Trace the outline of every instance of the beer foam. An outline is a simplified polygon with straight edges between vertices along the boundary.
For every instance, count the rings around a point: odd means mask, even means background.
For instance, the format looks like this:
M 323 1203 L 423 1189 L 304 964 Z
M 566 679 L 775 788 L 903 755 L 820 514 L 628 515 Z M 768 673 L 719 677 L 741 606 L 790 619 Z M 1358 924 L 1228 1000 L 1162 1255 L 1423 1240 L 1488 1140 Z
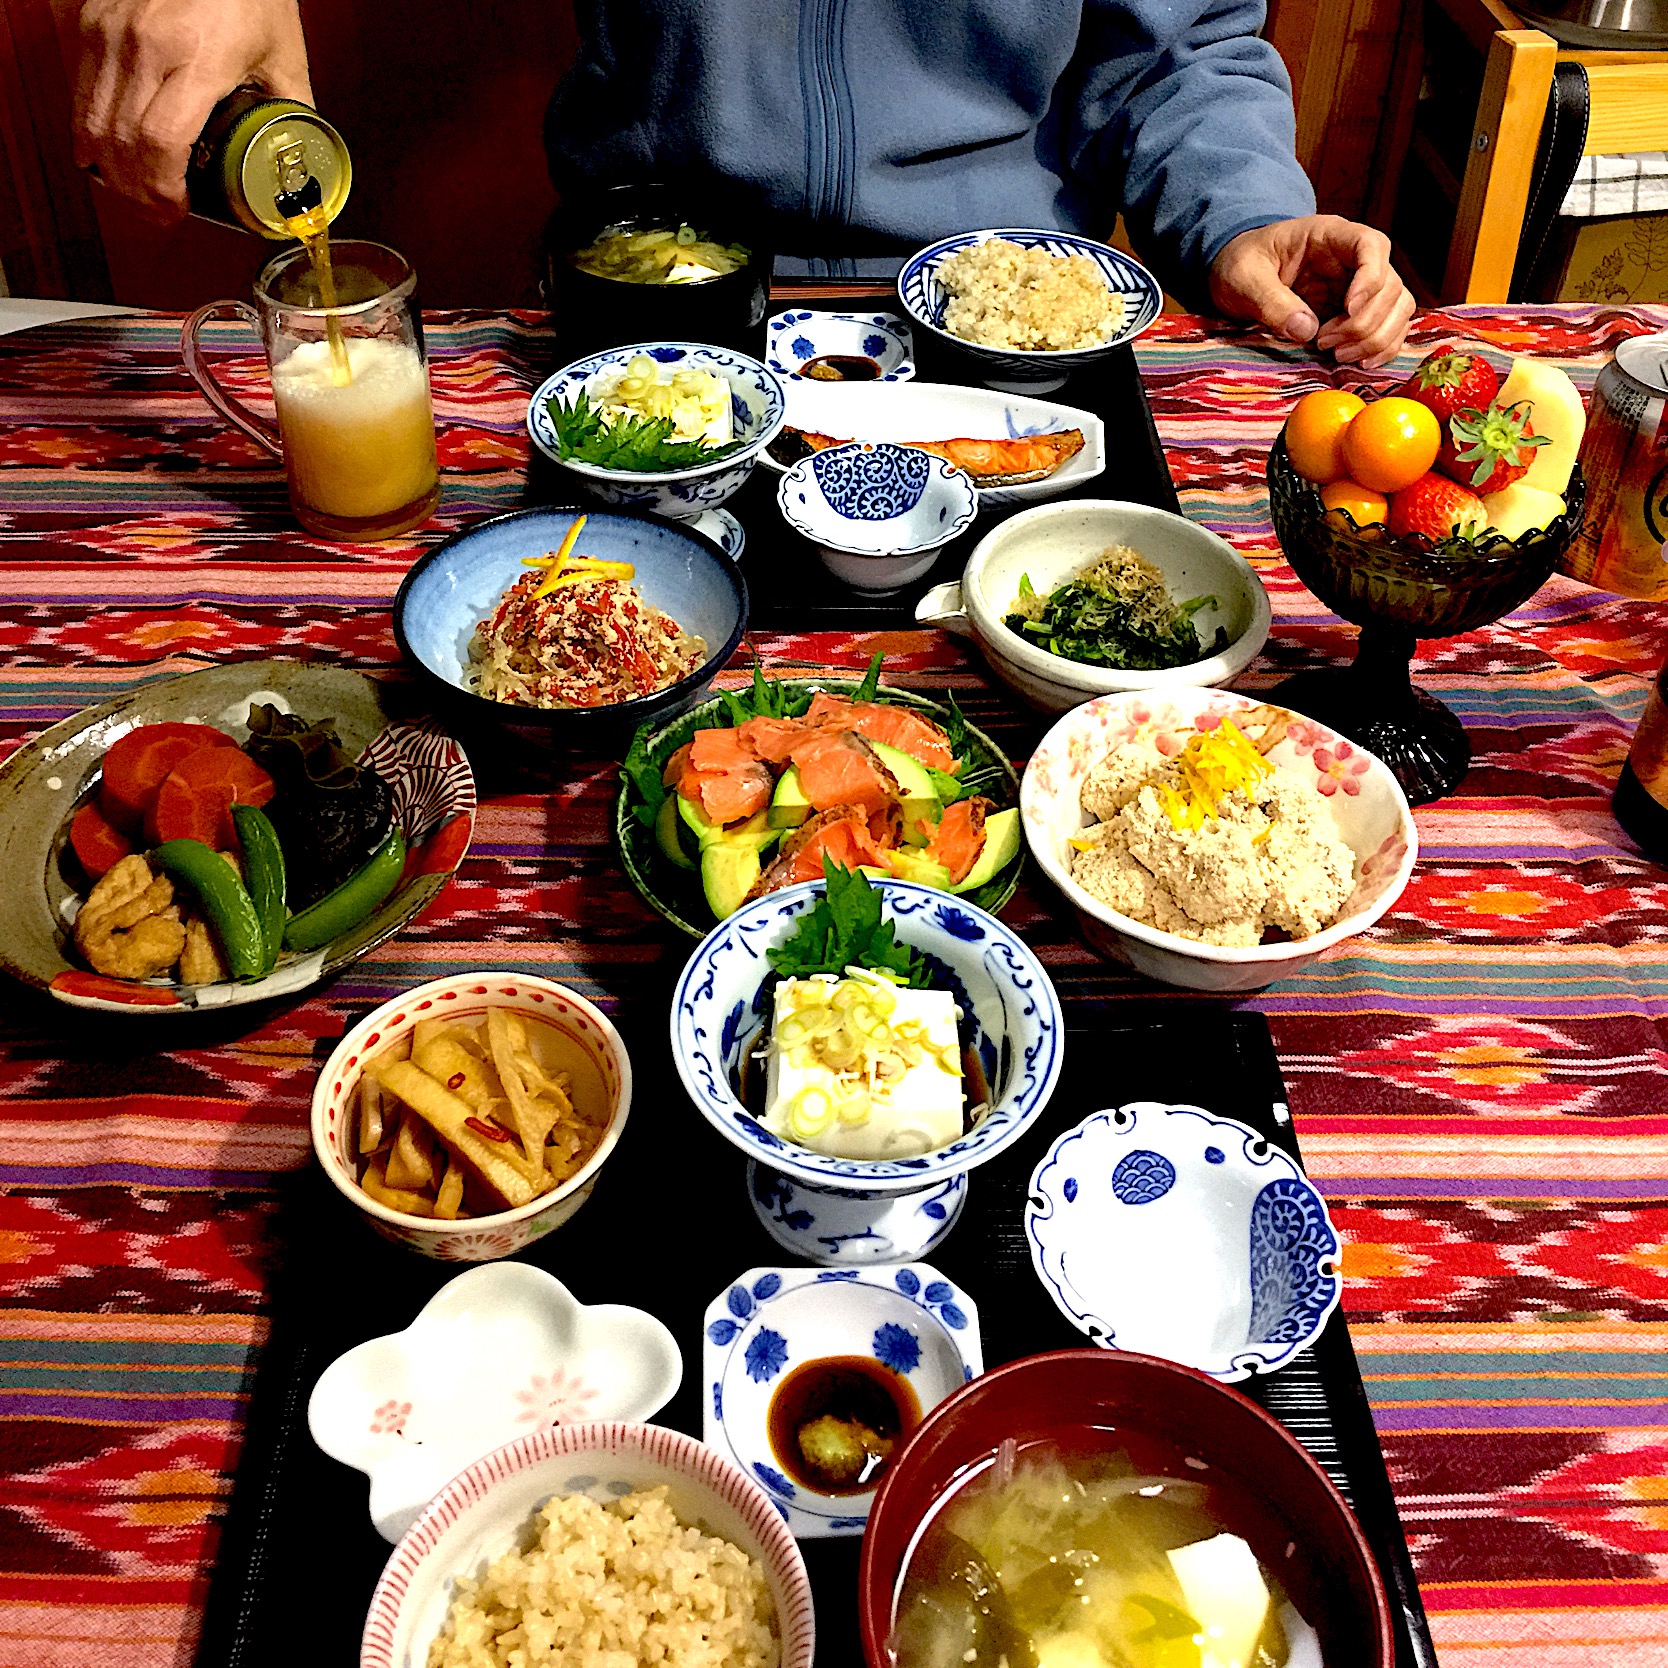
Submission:
M 377 338 L 348 337 L 345 344 L 352 380 L 345 385 L 334 382 L 329 343 L 323 340 L 298 344 L 273 371 L 274 397 L 303 400 L 327 399 L 343 404 L 345 421 L 355 420 L 346 408 L 359 405 L 367 416 L 378 400 L 394 402 L 410 400 L 415 386 L 426 387 L 426 375 L 415 349 L 405 343 Z

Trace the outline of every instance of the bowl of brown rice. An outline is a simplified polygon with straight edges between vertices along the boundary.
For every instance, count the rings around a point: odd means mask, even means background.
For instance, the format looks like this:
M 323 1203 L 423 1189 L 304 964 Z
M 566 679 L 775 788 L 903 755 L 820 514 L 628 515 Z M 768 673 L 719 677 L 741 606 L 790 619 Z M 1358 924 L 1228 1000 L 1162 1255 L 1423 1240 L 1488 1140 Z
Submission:
M 463 1471 L 436 1496 L 394 1549 L 373 1596 L 361 1643 L 360 1668 L 509 1668 L 534 1660 L 548 1668 L 674 1663 L 680 1668 L 811 1668 L 815 1651 L 812 1595 L 799 1547 L 765 1492 L 738 1468 L 689 1436 L 651 1425 L 595 1422 L 545 1428 L 508 1444 Z
M 968 232 L 942 239 L 913 254 L 904 264 L 898 279 L 899 300 L 912 320 L 978 362 L 980 378 L 989 386 L 1020 393 L 1060 387 L 1067 375 L 1137 338 L 1159 315 L 1163 297 L 1158 281 L 1136 260 L 1105 244 L 1064 231 L 1009 228 Z

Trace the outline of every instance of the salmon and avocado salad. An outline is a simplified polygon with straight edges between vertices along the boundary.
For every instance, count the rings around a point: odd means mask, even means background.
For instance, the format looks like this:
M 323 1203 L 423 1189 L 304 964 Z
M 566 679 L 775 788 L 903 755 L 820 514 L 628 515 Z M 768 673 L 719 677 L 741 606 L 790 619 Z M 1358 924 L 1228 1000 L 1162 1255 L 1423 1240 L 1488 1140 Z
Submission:
M 706 908 L 682 924 L 697 931 L 766 893 L 823 876 L 825 860 L 841 868 L 918 882 L 950 893 L 974 893 L 1011 877 L 1022 846 L 1012 767 L 951 703 L 947 707 L 879 689 L 880 655 L 859 684 L 838 686 L 768 679 L 756 669 L 751 691 L 728 692 L 653 736 L 640 731 L 622 767 L 619 831 L 628 869 L 664 914 L 669 892 L 688 899 L 697 889 Z

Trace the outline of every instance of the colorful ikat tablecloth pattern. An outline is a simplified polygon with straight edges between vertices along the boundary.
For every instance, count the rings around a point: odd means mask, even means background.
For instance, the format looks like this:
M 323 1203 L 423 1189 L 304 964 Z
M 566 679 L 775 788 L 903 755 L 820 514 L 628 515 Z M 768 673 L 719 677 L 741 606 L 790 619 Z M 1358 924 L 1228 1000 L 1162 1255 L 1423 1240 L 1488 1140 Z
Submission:
M 1609 815 L 1609 793 L 1668 632 L 1668 611 L 1554 581 L 1511 619 L 1463 639 L 1426 645 L 1419 676 L 1465 718 L 1477 755 L 1461 793 L 1418 814 L 1423 860 L 1406 895 L 1375 931 L 1256 1001 L 1273 1025 L 1308 1161 L 1348 1238 L 1346 1303 L 1443 1661 L 1451 1668 L 1661 1668 L 1668 1651 L 1668 875 L 1634 850 Z M 324 991 L 244 1032 L 234 1023 L 171 1053 L 107 1034 L 14 987 L 0 1012 L 0 1668 L 168 1668 L 190 1662 L 262 1321 L 273 1177 L 309 1162 L 306 1117 L 315 1069 L 356 1012 L 420 980 L 485 963 L 569 980 L 630 1026 L 660 1027 L 662 992 L 685 951 L 629 891 L 607 844 L 611 768 L 597 764 L 551 792 L 488 796 L 461 875 L 424 920 Z M 177 321 L 141 318 L 37 330 L 0 343 L 0 750 L 134 683 L 240 657 L 293 654 L 375 670 L 398 663 L 387 606 L 424 542 L 522 500 L 525 396 L 549 366 L 549 342 L 532 317 L 452 314 L 429 327 L 446 491 L 440 521 L 420 538 L 359 551 L 309 541 L 289 521 L 281 478 L 245 439 L 212 420 L 179 366 Z M 1226 534 L 1256 565 L 1274 598 L 1275 635 L 1246 687 L 1352 652 L 1352 632 L 1322 610 L 1279 557 L 1266 516 L 1263 457 L 1287 409 L 1303 391 L 1358 379 L 1251 333 L 1166 317 L 1140 346 L 1142 368 L 1187 512 Z M 1039 734 L 953 639 L 908 632 L 754 637 L 753 649 L 772 668 L 859 667 L 881 647 L 898 682 L 955 693 L 1020 758 Z M 1402 363 L 1450 339 L 1559 359 L 1586 388 L 1621 336 L 1668 326 L 1662 309 L 1537 308 L 1425 314 Z M 1089 955 L 1043 882 L 1032 881 L 1006 912 L 1040 951 L 1078 1017 L 1143 994 L 1137 980 Z M 245 339 L 224 327 L 229 380 L 259 394 L 262 372 Z M 764 527 L 751 560 L 774 560 Z

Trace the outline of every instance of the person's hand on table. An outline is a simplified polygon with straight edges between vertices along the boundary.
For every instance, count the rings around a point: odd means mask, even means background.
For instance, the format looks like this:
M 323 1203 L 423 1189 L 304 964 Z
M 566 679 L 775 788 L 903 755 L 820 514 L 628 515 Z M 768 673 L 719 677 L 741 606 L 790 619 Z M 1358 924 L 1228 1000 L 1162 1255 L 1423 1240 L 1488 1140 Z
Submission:
M 163 222 L 179 220 L 187 211 L 185 175 L 190 150 L 216 103 L 240 84 L 254 84 L 276 95 L 311 103 L 312 93 L 297 0 L 85 0 L 79 17 L 80 49 L 74 116 L 74 161 Z
M 1209 290 L 1214 305 L 1227 316 L 1260 322 L 1285 339 L 1331 351 L 1337 361 L 1377 369 L 1402 347 L 1417 305 L 1391 264 L 1389 238 L 1371 227 L 1330 215 L 1316 215 L 1277 222 L 1239 234 L 1221 249 L 1210 269 Z

